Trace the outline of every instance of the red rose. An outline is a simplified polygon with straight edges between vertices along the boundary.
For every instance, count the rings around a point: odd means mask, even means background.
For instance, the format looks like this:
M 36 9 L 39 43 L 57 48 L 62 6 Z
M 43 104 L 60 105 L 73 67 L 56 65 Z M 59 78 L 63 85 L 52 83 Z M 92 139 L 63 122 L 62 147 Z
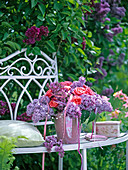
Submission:
M 90 95 L 94 95 L 95 94 L 89 87 L 84 85 L 83 87 L 76 87 L 73 93 L 76 95 L 80 96 L 81 95 L 85 94 Z
M 86 94 L 92 95 L 96 94 L 92 91 L 94 90 L 91 90 L 88 86 L 84 85 L 83 86 L 86 90 Z
M 62 85 L 67 86 L 71 86 L 72 84 L 72 82 L 68 81 L 64 81 L 66 82 L 61 82 Z
M 92 95 L 96 94 L 89 88 L 87 90 L 87 94 Z
M 46 93 L 45 95 L 49 97 L 49 99 L 52 95 L 52 90 L 50 88 Z
M 73 93 L 76 95 L 81 96 L 79 95 L 86 94 L 86 89 L 82 87 L 76 87 Z
M 77 96 L 74 96 L 71 100 L 71 102 L 73 102 L 78 105 L 82 104 L 81 103 L 81 97 Z
M 56 101 L 52 100 L 49 102 L 49 106 L 52 107 L 56 108 L 58 105 L 58 103 Z

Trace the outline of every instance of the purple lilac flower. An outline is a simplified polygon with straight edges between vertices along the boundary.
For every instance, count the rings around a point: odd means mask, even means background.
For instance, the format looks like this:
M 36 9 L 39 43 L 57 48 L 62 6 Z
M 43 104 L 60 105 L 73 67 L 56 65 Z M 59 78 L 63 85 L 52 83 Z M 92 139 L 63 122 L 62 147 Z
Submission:
M 87 81 L 85 84 L 90 87 L 93 85 L 91 82 Z
M 86 81 L 84 77 L 80 77 L 79 80 L 80 81 L 74 81 L 70 87 L 71 87 L 71 92 L 77 87 L 83 87 L 83 85 L 84 85 Z
M 125 15 L 125 13 L 126 11 L 124 7 L 118 7 L 118 5 L 117 4 L 113 4 L 111 8 L 111 15 L 112 17 L 116 17 L 116 18 L 121 20 Z
M 70 117 L 71 118 L 80 118 L 82 113 L 81 112 L 79 106 L 78 108 L 78 104 L 77 106 L 74 102 L 70 102 L 67 107 L 66 111 L 66 115 Z
M 0 110 L 0 114 L 1 116 L 5 114 L 6 113 L 6 109 L 5 108 L 1 108 Z
M 82 85 L 83 86 L 84 85 L 86 81 L 84 77 L 80 76 L 82 77 L 79 77 L 79 81 Z
M 32 119 L 34 123 L 36 123 L 41 120 L 44 120 L 47 116 L 47 119 L 49 119 L 53 116 L 55 116 L 54 112 L 52 108 L 50 108 L 48 103 L 50 99 L 49 98 L 48 96 L 43 96 L 38 100 L 39 99 L 34 99 L 32 103 L 31 103 L 27 106 L 27 110 L 26 112 L 28 116 L 32 116 Z
M 120 68 L 123 63 L 124 63 L 125 53 L 121 53 L 118 58 L 117 63 L 119 66 Z
M 96 64 L 95 68 L 99 68 L 102 72 L 102 74 L 98 71 L 94 74 L 94 78 L 97 79 L 95 80 L 102 79 L 107 76 L 107 74 L 106 70 L 102 68 L 103 65 L 104 57 L 100 57 L 99 59 L 99 63 L 97 64 Z
M 24 121 L 31 121 L 32 120 L 32 116 L 28 116 L 26 112 L 22 114 L 17 116 L 17 120 Z
M 115 55 L 114 51 L 111 49 L 109 51 L 111 55 Z
M 1 99 L 0 101 L 0 106 L 2 106 L 2 107 L 7 105 L 7 103 L 2 101 Z
M 40 29 L 40 35 L 43 36 L 41 35 L 48 36 L 49 30 L 48 32 L 48 27 L 41 26 Z
M 88 95 L 85 94 L 81 96 L 82 98 L 82 103 L 80 107 L 82 111 L 83 109 L 91 112 L 93 110 L 95 111 L 96 109 L 98 113 L 100 113 L 104 111 L 112 112 L 110 111 L 112 111 L 112 107 L 110 103 L 111 102 L 109 102 L 101 97 L 101 96 L 97 94 L 95 95 L 90 95 L 92 96 Z
M 38 28 L 34 26 L 30 27 L 32 28 L 28 28 L 28 29 L 25 33 L 25 34 L 28 38 L 29 39 L 24 39 L 23 42 L 27 44 L 35 44 L 36 41 L 40 41 L 43 35 L 44 36 L 48 36 L 49 30 L 48 32 L 48 27 L 40 26 L 42 27 Z
M 108 41 L 113 42 L 113 33 L 107 33 L 104 35 L 105 39 L 106 37 Z
M 34 38 L 38 37 L 39 33 L 40 33 L 40 29 L 34 26 L 33 25 L 30 29 L 29 27 L 25 34 L 28 38 Z
M 114 32 L 113 33 L 114 36 L 118 34 L 123 32 L 123 29 L 122 28 L 118 26 L 119 27 L 117 27 L 110 29 Z
M 105 96 L 109 96 L 115 91 L 111 88 L 107 88 L 100 93 Z
M 95 19 L 100 21 L 103 22 L 103 18 L 105 18 L 108 13 L 109 11 L 110 13 L 110 5 L 106 2 L 103 0 L 101 0 L 101 3 L 95 3 L 94 8 L 95 6 L 96 16 L 95 14 Z
M 16 103 L 11 103 L 12 110 L 14 111 L 16 106 Z
M 62 140 L 61 138 L 58 142 L 57 139 L 57 138 L 53 136 L 49 136 L 44 140 L 46 141 L 42 144 L 47 148 L 48 153 L 50 153 L 53 146 L 55 146 L 56 153 L 57 152 L 59 152 L 59 154 L 61 158 L 64 157 L 64 152 Z
M 105 22 L 106 21 L 110 21 L 110 18 L 106 18 L 102 21 Z

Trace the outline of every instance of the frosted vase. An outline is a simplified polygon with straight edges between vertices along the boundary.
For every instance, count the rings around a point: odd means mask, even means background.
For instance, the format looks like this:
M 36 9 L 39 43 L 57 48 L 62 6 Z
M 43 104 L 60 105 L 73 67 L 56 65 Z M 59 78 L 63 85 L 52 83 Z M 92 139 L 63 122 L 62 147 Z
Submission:
M 57 135 L 58 140 L 61 139 L 62 139 L 64 144 L 73 144 L 78 143 L 78 138 L 79 140 L 81 130 L 80 119 L 76 118 L 71 119 L 69 116 L 66 116 L 65 119 L 65 134 L 64 131 L 64 117 L 63 113 L 58 113 L 55 119 L 55 127 Z

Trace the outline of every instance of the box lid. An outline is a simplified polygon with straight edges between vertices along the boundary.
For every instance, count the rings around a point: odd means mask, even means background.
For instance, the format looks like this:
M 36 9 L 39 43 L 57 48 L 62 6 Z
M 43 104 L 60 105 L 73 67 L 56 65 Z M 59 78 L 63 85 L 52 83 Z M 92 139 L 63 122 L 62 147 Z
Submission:
M 99 121 L 101 122 L 96 122 L 97 125 L 115 125 L 118 124 L 116 125 L 120 124 L 120 121 Z

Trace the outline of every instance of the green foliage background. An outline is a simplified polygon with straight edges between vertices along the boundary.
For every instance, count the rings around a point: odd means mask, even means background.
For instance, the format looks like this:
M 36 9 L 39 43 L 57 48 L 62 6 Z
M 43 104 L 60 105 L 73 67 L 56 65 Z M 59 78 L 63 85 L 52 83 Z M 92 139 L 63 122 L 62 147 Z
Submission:
M 89 6 L 90 0 L 82 0 L 78 2 L 75 0 L 48 0 L 50 1 L 42 0 L 8 0 L 10 1 L 2 0 L 0 2 L 0 59 L 4 58 L 17 50 L 21 50 L 23 48 L 27 48 L 27 53 L 40 54 L 40 50 L 45 51 L 51 58 L 53 52 L 56 52 L 58 62 L 59 80 L 63 81 L 70 77 L 73 80 L 77 80 L 79 76 L 84 76 L 89 81 L 93 83 L 93 89 L 99 93 L 106 88 L 112 87 L 116 91 L 122 89 L 126 94 L 128 90 L 128 58 L 127 60 L 128 52 L 128 25 L 127 20 L 128 16 L 127 12 L 120 25 L 123 29 L 123 33 L 119 34 L 113 38 L 113 43 L 104 38 L 104 32 L 103 30 L 104 24 L 96 20 L 91 16 L 96 14 L 95 13 L 88 16 L 87 20 L 82 20 L 83 10 L 90 12 L 91 8 Z M 125 169 L 125 143 L 116 146 L 104 147 L 104 151 L 99 148 L 88 150 L 88 169 Z M 48 37 L 43 37 L 42 40 L 34 45 L 25 45 L 22 40 L 25 39 L 25 31 L 33 25 L 37 27 L 43 26 L 47 26 L 49 30 L 49 34 Z M 100 79 L 96 83 L 93 74 L 97 72 L 95 64 L 99 62 L 99 57 L 103 56 L 106 60 L 109 54 L 116 62 L 121 52 L 125 53 L 125 60 L 121 67 L 118 66 L 120 65 L 110 66 L 105 59 L 102 67 L 107 71 L 107 75 L 104 79 Z M 14 168 L 16 164 L 21 169 L 41 169 L 41 154 L 33 154 L 31 155 L 16 155 L 16 159 L 14 163 Z M 75 151 L 70 152 L 66 152 L 64 159 L 64 169 L 80 169 L 80 159 L 79 154 Z M 46 154 L 46 158 L 45 165 L 46 169 L 51 169 L 51 163 L 54 170 L 57 169 L 58 163 L 58 157 L 56 153 L 52 153 L 50 154 Z M 10 90 L 9 95 L 12 95 L 12 101 L 17 99 L 19 89 L 11 83 L 10 89 L 13 88 L 14 94 Z M 119 22 L 116 18 L 112 18 L 109 12 L 108 16 L 112 20 L 106 24 L 111 28 Z M 122 0 L 120 6 L 124 6 L 127 10 L 127 0 Z M 82 44 L 84 36 L 86 40 L 86 47 L 83 51 Z M 22 101 L 21 108 L 23 108 L 22 113 L 28 103 Z M 122 124 L 126 127 L 120 130 L 127 131 L 128 127 L 126 126 L 128 119 Z M 111 56 L 109 52 L 110 48 L 115 52 L 114 56 Z M 71 38 L 73 37 L 77 39 L 77 43 L 72 43 Z M 48 128 L 49 134 L 55 131 Z M 37 90 L 33 88 L 35 94 L 38 95 Z M 100 120 L 105 118 L 101 115 Z M 43 128 L 39 130 L 43 133 Z M 123 120 L 124 116 L 119 119 Z M 98 71 L 102 74 L 101 70 Z

